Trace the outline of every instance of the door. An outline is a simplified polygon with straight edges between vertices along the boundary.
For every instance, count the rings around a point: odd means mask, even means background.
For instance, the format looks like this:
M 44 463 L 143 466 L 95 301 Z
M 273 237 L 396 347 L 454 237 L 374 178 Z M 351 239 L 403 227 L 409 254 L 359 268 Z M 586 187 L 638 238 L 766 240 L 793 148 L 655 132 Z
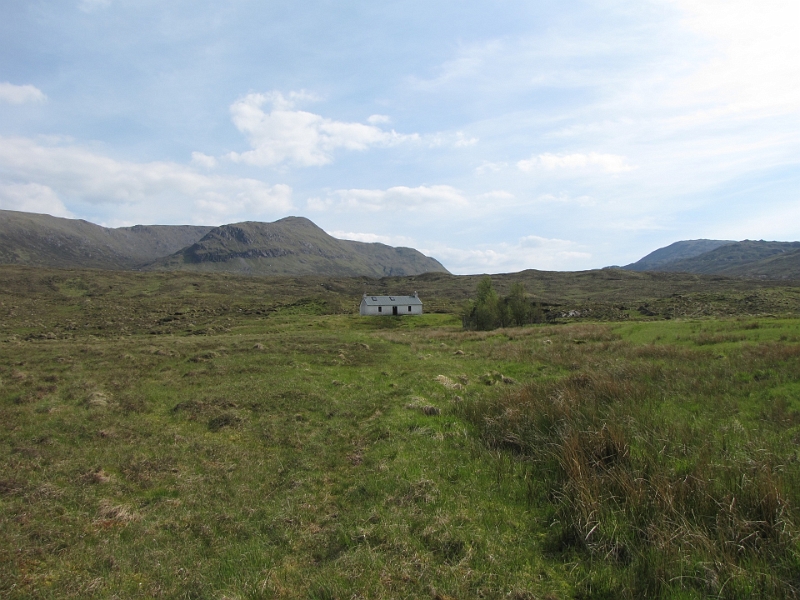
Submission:
M 394 316 L 398 315 L 398 308 L 397 306 L 393 306 L 393 314 Z

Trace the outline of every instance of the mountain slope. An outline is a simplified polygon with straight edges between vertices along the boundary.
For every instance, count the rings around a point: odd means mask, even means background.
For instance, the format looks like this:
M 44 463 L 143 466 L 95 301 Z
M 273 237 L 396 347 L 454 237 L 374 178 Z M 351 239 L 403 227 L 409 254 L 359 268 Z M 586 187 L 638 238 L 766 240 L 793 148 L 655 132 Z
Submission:
M 93 224 L 86 221 L 53 217 L 49 215 L 0 210 L 0 263 L 69 268 L 134 269 L 176 251 L 198 240 L 213 228 L 194 226 L 138 226 L 113 229 Z
M 246 222 L 218 227 L 202 226 L 138 226 L 109 229 L 82 220 L 64 219 L 46 215 L 0 210 L 0 263 L 63 268 L 77 268 L 217 271 L 246 274 L 364 276 L 374 277 L 412 275 L 428 272 L 448 272 L 439 262 L 411 248 L 395 248 L 381 244 L 371 244 L 335 239 L 306 218 L 290 217 L 271 223 Z
M 761 260 L 755 263 L 750 263 L 739 268 L 737 274 L 742 276 L 775 279 L 800 279 L 800 249 L 787 252 Z
M 670 245 L 652 252 L 636 262 L 622 267 L 624 270 L 642 271 L 665 270 L 670 263 L 692 258 L 711 251 L 728 244 L 735 244 L 735 241 L 699 239 L 700 240 L 688 240 L 676 242 Z
M 689 240 L 675 243 L 652 252 L 640 260 L 624 267 L 625 270 L 638 271 L 683 272 L 689 273 L 741 277 L 753 277 L 773 279 L 800 279 L 800 242 L 775 242 L 746 240 L 738 242 L 715 240 Z
M 369 244 L 333 238 L 309 220 L 301 217 L 288 217 L 272 223 L 248 222 L 225 225 L 215 228 L 197 242 L 170 256 L 153 262 L 148 268 L 154 270 L 186 270 L 227 272 L 264 275 L 315 275 L 381 277 L 391 275 L 414 275 L 426 272 L 448 272 L 439 262 L 411 248 L 395 248 L 381 244 Z
M 726 245 L 701 255 L 667 264 L 659 270 L 676 272 L 680 271 L 704 274 L 718 274 L 736 276 L 791 278 L 800 278 L 800 242 L 774 242 L 745 240 L 741 242 Z

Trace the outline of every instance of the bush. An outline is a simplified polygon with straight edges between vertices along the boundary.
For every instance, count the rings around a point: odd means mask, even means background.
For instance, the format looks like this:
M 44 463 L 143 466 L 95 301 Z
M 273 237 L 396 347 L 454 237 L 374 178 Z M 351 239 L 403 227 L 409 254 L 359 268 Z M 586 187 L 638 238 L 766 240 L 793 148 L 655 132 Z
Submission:
M 540 307 L 527 299 L 523 283 L 513 283 L 509 296 L 505 297 L 500 297 L 493 288 L 491 278 L 487 275 L 478 284 L 476 300 L 467 303 L 462 314 L 463 329 L 486 331 L 513 325 L 522 326 L 526 324 L 543 322 L 543 315 Z

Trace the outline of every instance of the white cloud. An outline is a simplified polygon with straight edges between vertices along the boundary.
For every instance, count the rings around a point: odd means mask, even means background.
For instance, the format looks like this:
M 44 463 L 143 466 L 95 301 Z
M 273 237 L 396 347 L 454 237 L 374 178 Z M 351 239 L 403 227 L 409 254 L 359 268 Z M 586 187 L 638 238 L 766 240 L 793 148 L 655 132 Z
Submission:
M 253 150 L 240 153 L 232 152 L 228 156 L 231 160 L 259 166 L 270 166 L 286 163 L 302 166 L 319 166 L 332 162 L 334 150 L 341 149 L 362 151 L 374 146 L 388 146 L 421 139 L 416 134 L 406 135 L 391 131 L 385 131 L 373 125 L 332 120 L 313 113 L 294 109 L 296 101 L 312 99 L 309 95 L 302 93 L 291 93 L 288 98 L 277 92 L 265 94 L 251 93 L 231 105 L 231 112 L 234 125 L 248 137 Z M 271 104 L 271 111 L 265 112 L 262 108 L 264 104 Z
M 636 168 L 627 164 L 624 156 L 591 152 L 587 154 L 578 153 L 557 155 L 549 153 L 541 154 L 530 159 L 518 161 L 517 166 L 521 171 L 529 172 L 541 168 L 552 171 L 556 169 L 579 170 L 596 167 L 605 172 L 616 174 L 630 171 Z
M 460 274 L 515 272 L 527 269 L 550 270 L 572 270 L 582 267 L 592 256 L 584 247 L 572 241 L 553 238 L 546 238 L 533 235 L 520 238 L 514 243 L 482 244 L 465 249 L 446 246 L 435 246 L 421 250 L 425 254 L 434 257 L 441 262 L 453 273 Z
M 50 187 L 36 183 L 18 184 L 6 184 L 0 183 L 0 208 L 10 210 L 44 214 L 60 217 L 72 218 L 74 216 L 64 205 L 60 198 Z
M 217 166 L 217 159 L 212 156 L 207 155 L 203 153 L 194 151 L 191 155 L 191 163 L 197 166 L 202 167 L 208 169 L 212 169 Z
M 391 119 L 388 115 L 375 114 L 368 117 L 367 122 L 373 125 L 386 124 L 391 123 Z
M 415 139 L 427 146 L 433 148 L 445 147 L 460 148 L 468 148 L 474 146 L 479 142 L 479 138 L 475 137 L 469 137 L 462 131 L 454 132 L 440 132 L 419 136 Z
M 333 204 L 331 200 L 327 198 L 325 199 L 318 197 L 309 197 L 306 202 L 306 206 L 309 210 L 317 212 L 325 211 L 331 208 Z
M 456 134 L 454 144 L 453 142 L 454 147 L 459 148 L 470 147 L 475 145 L 478 143 L 479 139 L 475 137 L 468 137 L 464 132 L 458 131 Z
M 444 217 L 449 222 L 479 219 L 484 216 L 493 214 L 501 209 L 520 205 L 515 195 L 502 189 L 474 195 L 466 195 L 463 191 L 448 185 L 423 185 L 418 187 L 397 186 L 386 189 L 346 189 L 331 191 L 327 195 L 307 198 L 306 206 L 311 211 L 318 212 L 333 211 L 339 213 L 345 212 L 359 215 L 369 219 L 368 214 L 394 214 L 393 218 L 414 221 L 424 217 L 426 223 L 437 222 Z
M 22 104 L 28 102 L 43 102 L 47 99 L 46 95 L 33 85 L 16 85 L 6 82 L 0 82 L 0 100 L 13 104 Z
M 690 0 L 667 0 L 682 9 L 684 16 L 684 26 L 715 42 L 715 52 L 680 88 L 676 88 L 676 96 L 692 98 L 700 95 L 705 100 L 711 99 L 726 104 L 732 111 L 753 110 L 759 111 L 796 110 L 800 108 L 800 43 L 797 31 L 800 20 L 800 4 L 794 0 L 706 0 L 700 2 Z
M 481 165 L 475 168 L 475 173 L 478 175 L 483 175 L 489 173 L 497 173 L 507 168 L 508 164 L 504 162 L 492 162 L 484 160 Z
M 413 188 L 405 186 L 396 186 L 386 190 L 372 189 L 356 189 L 338 190 L 330 194 L 325 198 L 310 198 L 307 204 L 309 209 L 319 211 L 331 209 L 340 210 L 356 210 L 377 211 L 381 210 L 396 211 L 412 211 L 429 210 L 433 211 L 450 210 L 461 210 L 471 206 L 471 202 L 457 189 L 446 185 L 436 185 L 432 186 L 420 186 Z
M 451 272 L 462 274 L 485 272 L 495 273 L 502 272 L 514 272 L 532 268 L 543 270 L 565 270 L 579 268 L 592 256 L 583 247 L 572 241 L 548 238 L 533 235 L 520 238 L 514 243 L 483 244 L 465 249 L 452 247 L 438 243 L 434 244 L 427 248 L 420 248 L 415 239 L 403 236 L 339 231 L 330 231 L 329 234 L 336 238 L 357 241 L 418 248 L 422 253 L 440 260 Z
M 7 183 L 40 186 L 53 192 L 63 203 L 122 207 L 141 206 L 147 219 L 181 218 L 185 221 L 208 222 L 238 216 L 279 216 L 292 208 L 291 189 L 285 185 L 269 185 L 254 179 L 205 175 L 185 166 L 169 162 L 136 163 L 116 160 L 76 146 L 43 145 L 26 138 L 0 138 L 0 175 Z

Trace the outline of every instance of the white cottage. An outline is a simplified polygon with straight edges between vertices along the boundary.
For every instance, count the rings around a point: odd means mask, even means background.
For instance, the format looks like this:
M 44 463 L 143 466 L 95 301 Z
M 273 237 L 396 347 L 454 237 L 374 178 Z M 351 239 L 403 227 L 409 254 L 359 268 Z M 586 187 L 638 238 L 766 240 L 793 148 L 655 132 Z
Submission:
M 416 291 L 413 296 L 370 296 L 364 294 L 360 306 L 360 315 L 365 316 L 420 315 L 423 313 L 422 308 L 422 303 Z

